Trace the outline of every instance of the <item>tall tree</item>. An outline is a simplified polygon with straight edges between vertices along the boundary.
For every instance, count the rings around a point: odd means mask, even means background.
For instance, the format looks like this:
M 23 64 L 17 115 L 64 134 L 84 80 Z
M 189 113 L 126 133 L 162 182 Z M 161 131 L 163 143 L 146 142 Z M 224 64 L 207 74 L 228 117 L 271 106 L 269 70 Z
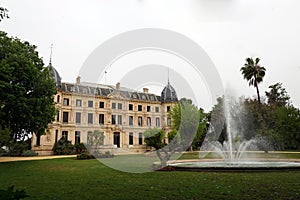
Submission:
M 261 105 L 260 92 L 259 94 L 258 84 L 262 82 L 265 75 L 265 73 L 266 69 L 263 67 L 261 67 L 259 63 L 260 59 L 258 58 L 256 58 L 254 62 L 253 58 L 248 58 L 247 57 L 246 62 L 242 68 L 240 69 L 244 78 L 245 79 L 249 82 L 249 86 L 251 86 L 253 85 L 256 89 L 258 100 L 258 101 Z
M 268 99 L 268 104 L 275 106 L 284 106 L 288 105 L 290 98 L 290 97 L 287 93 L 285 88 L 282 87 L 282 83 L 276 83 L 276 84 L 269 86 L 270 91 L 269 92 L 265 92 Z
M 9 18 L 8 13 L 7 15 L 8 10 L 5 8 L 0 6 L 0 23 L 3 19 L 8 18 Z
M 40 135 L 42 135 L 50 122 L 54 120 L 55 112 L 55 107 L 53 97 L 56 92 L 56 90 L 54 82 L 50 75 L 48 68 L 45 68 L 42 60 L 39 56 L 35 46 L 27 42 L 23 42 L 16 38 L 8 37 L 6 33 L 0 31 L 0 116 L 0 125 L 3 129 L 7 128 L 11 131 L 11 136 L 15 141 L 24 139 L 29 133 L 35 133 L 37 136 L 37 145 L 39 145 L 39 141 Z

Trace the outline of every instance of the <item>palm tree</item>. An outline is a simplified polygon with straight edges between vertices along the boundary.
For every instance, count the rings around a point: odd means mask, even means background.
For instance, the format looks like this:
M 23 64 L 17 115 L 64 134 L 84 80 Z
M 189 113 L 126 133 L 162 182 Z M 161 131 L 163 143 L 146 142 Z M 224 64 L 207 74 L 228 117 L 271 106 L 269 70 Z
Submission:
M 245 79 L 249 82 L 249 86 L 253 85 L 256 88 L 258 99 L 259 104 L 261 104 L 260 95 L 258 87 L 258 84 L 263 81 L 263 77 L 264 79 L 266 69 L 265 68 L 260 66 L 259 63 L 260 59 L 258 58 L 255 59 L 255 63 L 253 59 L 254 58 L 248 58 L 247 57 L 246 62 L 242 68 L 240 69 L 244 78 Z

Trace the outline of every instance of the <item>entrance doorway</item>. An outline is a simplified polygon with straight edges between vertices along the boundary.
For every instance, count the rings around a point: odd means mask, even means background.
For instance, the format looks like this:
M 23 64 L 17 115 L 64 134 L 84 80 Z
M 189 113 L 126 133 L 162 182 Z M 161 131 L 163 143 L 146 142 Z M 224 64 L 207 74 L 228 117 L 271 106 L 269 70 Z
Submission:
M 114 142 L 113 140 L 115 146 L 116 144 L 118 149 L 119 147 L 120 149 L 120 132 L 114 132 Z

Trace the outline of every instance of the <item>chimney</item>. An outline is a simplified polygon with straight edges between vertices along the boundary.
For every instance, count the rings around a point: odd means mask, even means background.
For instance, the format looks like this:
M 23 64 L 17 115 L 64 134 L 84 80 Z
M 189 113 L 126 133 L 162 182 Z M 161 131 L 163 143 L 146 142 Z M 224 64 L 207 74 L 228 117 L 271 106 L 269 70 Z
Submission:
M 147 88 L 143 88 L 143 92 L 146 93 L 148 93 L 149 89 Z
M 116 85 L 116 90 L 120 90 L 120 84 L 119 81 Z
M 80 84 L 81 77 L 79 75 L 76 79 L 76 84 Z

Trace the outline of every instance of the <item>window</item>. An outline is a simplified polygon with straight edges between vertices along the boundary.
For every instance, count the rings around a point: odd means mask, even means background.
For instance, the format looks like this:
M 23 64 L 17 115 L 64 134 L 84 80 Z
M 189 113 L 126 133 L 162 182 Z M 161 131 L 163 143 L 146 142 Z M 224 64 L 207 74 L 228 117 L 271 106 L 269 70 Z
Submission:
M 129 125 L 132 126 L 133 124 L 133 116 L 129 116 Z
M 64 139 L 68 140 L 68 131 L 62 131 L 62 138 L 66 138 Z
M 61 112 L 57 111 L 57 122 L 59 122 L 60 118 L 60 113 Z
M 151 106 L 147 106 L 147 112 L 151 112 Z
M 77 107 L 81 107 L 82 105 L 82 101 L 77 99 L 76 101 L 76 105 Z
M 99 108 L 104 108 L 104 102 L 100 101 L 99 104 Z
M 104 124 L 104 114 L 99 114 L 99 124 Z
M 160 127 L 160 118 L 158 117 L 156 117 L 156 127 Z
M 122 115 L 118 115 L 118 124 L 121 125 L 122 125 Z
M 138 126 L 142 126 L 142 117 L 140 115 L 138 118 Z
M 63 123 L 68 123 L 68 117 L 69 113 L 67 112 L 63 112 Z
M 138 137 L 139 141 L 139 145 L 142 145 L 143 143 L 143 134 L 141 133 L 139 133 L 139 139 Z
M 81 113 L 77 112 L 76 113 L 76 124 L 80 124 L 81 122 Z
M 88 113 L 88 124 L 93 124 L 93 113 Z
M 88 103 L 88 107 L 93 107 L 93 101 L 89 100 Z
M 167 106 L 167 112 L 171 111 L 170 110 L 170 106 Z
M 142 111 L 142 105 L 138 105 L 138 111 Z
M 61 102 L 60 101 L 60 95 L 57 95 L 57 103 Z
M 129 110 L 133 110 L 133 104 L 129 104 Z
M 133 133 L 131 131 L 129 134 L 129 145 L 133 145 Z
M 147 117 L 147 126 L 149 126 L 150 128 L 151 124 L 151 117 Z
M 112 103 L 112 109 L 116 109 L 116 103 Z
M 65 106 L 69 106 L 69 99 L 68 98 L 64 98 L 63 105 Z
M 158 113 L 159 111 L 159 107 L 155 107 L 155 112 Z
M 118 109 L 121 110 L 122 110 L 122 103 L 118 103 Z
M 75 144 L 79 144 L 80 142 L 80 131 L 75 131 Z
M 112 115 L 112 121 L 111 119 L 112 123 L 112 124 L 116 124 L 116 115 Z
M 171 118 L 167 118 L 167 126 L 171 126 Z

